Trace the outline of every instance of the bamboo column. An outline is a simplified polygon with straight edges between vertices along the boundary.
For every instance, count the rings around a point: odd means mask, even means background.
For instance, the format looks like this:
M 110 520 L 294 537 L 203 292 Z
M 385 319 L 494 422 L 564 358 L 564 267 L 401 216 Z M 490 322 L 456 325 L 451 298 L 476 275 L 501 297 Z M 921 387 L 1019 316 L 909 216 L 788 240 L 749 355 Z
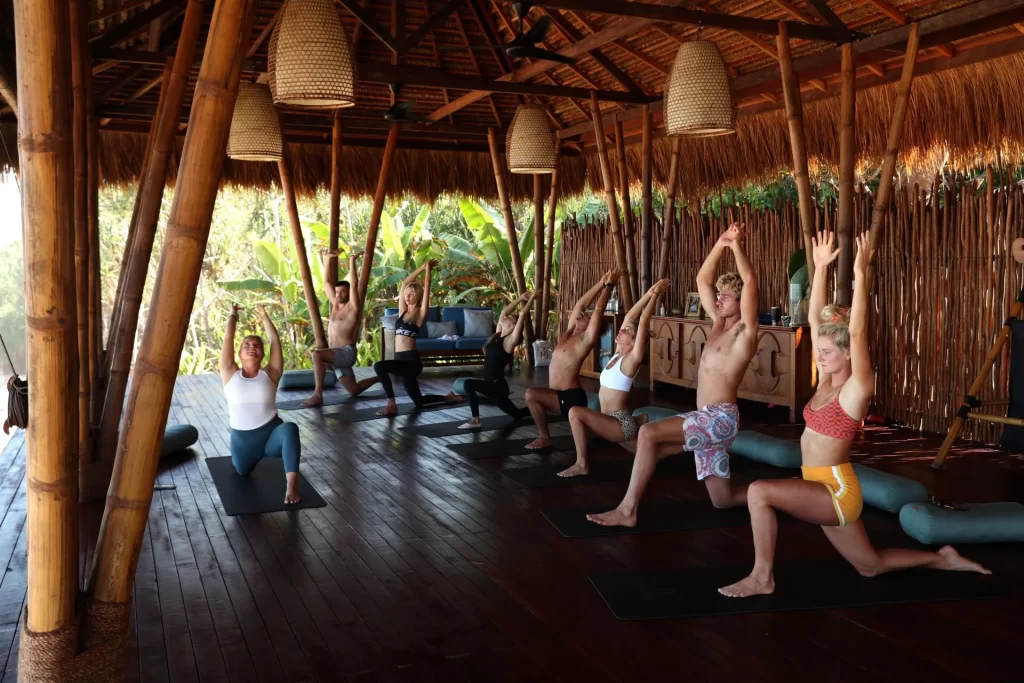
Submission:
M 615 195 L 615 186 L 609 162 L 603 127 L 596 92 L 591 90 L 591 110 L 606 202 L 609 213 L 609 222 L 615 255 L 616 267 L 620 270 L 619 291 L 620 299 L 627 310 L 633 306 L 631 290 L 629 284 L 628 267 L 622 237 L 622 232 Z
M 319 349 L 327 349 L 327 342 L 318 303 L 307 255 L 290 168 L 285 153 L 278 163 L 282 191 L 284 195 L 295 249 L 302 281 L 304 293 L 316 344 Z
M 18 127 L 25 258 L 25 297 L 27 372 L 33 385 L 28 397 L 33 424 L 26 434 L 27 576 L 26 618 L 22 623 L 18 674 L 26 681 L 31 671 L 54 671 L 56 681 L 68 656 L 66 648 L 74 649 L 78 568 L 77 401 L 73 390 L 76 374 L 76 306 L 73 252 L 75 238 L 72 127 L 73 98 L 71 76 L 68 3 L 63 0 L 19 0 L 13 4 L 17 71 Z
M 79 469 L 83 470 L 92 460 L 90 410 L 91 390 L 89 369 L 91 356 L 89 317 L 89 195 L 88 170 L 89 160 L 88 137 L 89 110 L 91 106 L 91 93 L 88 89 L 88 78 L 91 73 L 91 55 L 88 44 L 88 8 L 84 0 L 71 0 L 69 4 L 70 51 L 73 100 L 72 146 L 73 150 L 74 273 L 75 279 L 78 367 L 78 428 L 77 432 Z
M 237 93 L 242 59 L 248 46 L 254 0 L 217 0 L 196 87 L 173 200 L 170 208 L 160 266 L 125 413 L 125 427 L 121 434 L 89 583 L 89 603 L 83 626 L 85 648 L 116 639 L 122 646 L 127 630 L 133 582 L 152 498 L 158 461 L 178 366 L 199 279 L 225 155 L 225 148 Z M 120 679 L 124 660 L 110 664 L 114 669 L 106 680 Z M 92 618 L 101 611 L 108 615 L 108 619 Z
M 539 339 L 543 338 L 542 333 L 543 324 L 542 295 L 544 283 L 545 262 L 546 262 L 544 250 L 545 244 L 544 237 L 545 233 L 544 214 L 543 177 L 541 174 L 533 174 L 534 196 L 534 245 L 535 267 L 535 279 L 534 290 L 539 295 L 534 298 L 534 338 Z
M 88 163 L 87 168 L 89 238 L 89 315 L 90 343 L 89 372 L 91 392 L 90 401 L 90 424 L 95 428 L 99 423 L 102 408 L 103 386 L 105 378 L 100 243 L 98 213 L 98 197 L 100 176 L 99 159 L 98 123 L 94 106 L 89 106 L 87 128 Z M 92 91 L 92 78 L 90 70 L 88 91 Z
M 396 122 L 391 124 L 382 159 L 381 166 L 364 249 L 365 253 L 362 260 L 360 271 L 358 292 L 366 293 L 370 275 L 377 238 L 377 234 L 386 196 L 388 174 L 397 144 L 400 130 L 400 124 Z M 361 304 L 365 306 L 365 297 Z
M 488 128 L 488 143 L 497 190 L 502 209 L 513 268 L 513 272 L 518 296 L 526 294 L 526 284 L 522 260 L 518 244 L 515 223 L 497 142 L 496 134 L 494 128 Z M 524 339 L 527 349 L 527 353 L 530 365 L 533 366 L 533 326 L 528 314 L 524 329 Z
M 682 137 L 677 137 L 672 140 L 672 145 L 669 170 L 667 181 L 666 196 L 662 222 L 661 246 L 657 278 L 660 280 L 668 277 L 669 271 L 669 255 L 671 248 L 672 233 L 675 228 L 675 211 L 674 204 L 678 182 L 678 165 L 682 141 Z
M 644 104 L 642 108 L 642 139 L 641 146 L 642 168 L 641 232 L 641 262 L 640 266 L 641 280 L 639 293 L 646 293 L 652 284 L 652 265 L 651 240 L 653 216 L 652 209 L 652 142 L 651 117 L 649 105 Z
M 112 329 L 108 353 L 112 355 L 97 444 L 97 457 L 102 460 L 112 460 L 118 440 L 118 431 L 133 354 L 142 299 L 157 229 L 169 162 L 174 151 L 177 126 L 205 9 L 204 3 L 199 0 L 189 0 L 187 6 L 172 69 L 165 82 L 166 90 L 164 105 L 159 113 L 149 161 L 140 180 L 139 212 L 122 291 L 122 305 L 116 330 Z
M 339 227 L 341 188 L 342 160 L 342 123 L 339 110 L 335 110 L 332 126 L 332 156 L 330 198 L 329 231 L 328 249 L 332 251 L 338 249 L 339 241 Z M 338 281 L 338 259 L 327 259 L 328 280 L 334 283 Z
M 634 219 L 629 191 L 629 183 L 628 168 L 622 123 L 617 118 L 615 122 L 616 138 L 616 150 L 619 184 L 623 215 L 623 239 L 629 279 L 630 291 L 633 302 L 638 299 L 637 267 L 634 243 Z
M 839 179 L 839 193 L 836 225 L 840 252 L 838 258 L 836 277 L 837 303 L 849 307 L 852 303 L 852 287 L 854 254 L 853 241 L 855 164 L 856 158 L 855 142 L 856 86 L 856 72 L 853 58 L 852 43 L 844 43 L 841 48 L 840 140 Z
M 548 339 L 549 321 L 550 317 L 552 265 L 554 252 L 554 238 L 557 208 L 560 155 L 560 146 L 558 147 L 555 168 L 551 176 L 551 191 L 549 201 L 548 221 L 546 235 L 546 250 L 544 262 L 544 281 L 542 293 L 541 333 L 538 338 Z
M 815 211 L 808 173 L 805 134 L 799 81 L 793 67 L 788 34 L 788 24 L 784 21 L 779 21 L 779 33 L 776 38 L 785 103 L 786 114 L 789 128 L 795 180 L 798 193 L 800 220 L 807 265 L 809 282 L 813 282 L 814 266 L 812 255 L 815 220 Z

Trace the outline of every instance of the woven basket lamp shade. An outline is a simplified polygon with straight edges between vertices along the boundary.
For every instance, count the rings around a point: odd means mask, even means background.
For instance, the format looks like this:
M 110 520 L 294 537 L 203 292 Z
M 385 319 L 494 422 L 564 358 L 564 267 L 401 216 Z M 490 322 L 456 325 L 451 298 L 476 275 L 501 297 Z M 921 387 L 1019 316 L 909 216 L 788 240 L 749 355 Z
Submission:
M 355 73 L 351 50 L 340 16 L 332 0 L 286 0 L 271 36 L 268 48 L 268 76 L 274 103 L 307 108 L 337 108 L 353 106 L 355 102 Z
M 557 163 L 557 142 L 543 106 L 534 104 L 523 104 L 518 107 L 508 131 L 506 142 L 506 153 L 509 169 L 512 173 L 525 174 L 549 174 L 555 171 Z
M 283 156 L 283 145 L 279 118 L 273 104 L 269 87 L 265 85 L 244 82 L 239 84 L 239 88 L 230 128 L 227 146 L 227 156 L 233 159 L 249 161 L 279 161 Z
M 667 135 L 714 136 L 735 133 L 735 111 L 726 66 L 715 42 L 704 40 L 685 42 L 679 47 L 669 78 L 665 94 L 664 115 Z

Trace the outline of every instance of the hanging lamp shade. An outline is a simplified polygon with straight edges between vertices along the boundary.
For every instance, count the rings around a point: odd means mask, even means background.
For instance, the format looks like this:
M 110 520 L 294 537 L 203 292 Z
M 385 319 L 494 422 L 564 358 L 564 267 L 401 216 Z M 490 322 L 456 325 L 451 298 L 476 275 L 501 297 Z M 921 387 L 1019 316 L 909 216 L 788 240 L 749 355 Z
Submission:
M 351 49 L 340 17 L 332 0 L 286 0 L 268 43 L 268 74 L 274 103 L 307 108 L 337 108 L 353 106 L 355 102 L 355 72 Z
M 279 161 L 283 156 L 283 144 L 279 118 L 273 104 L 269 87 L 261 84 L 243 82 L 239 84 L 239 88 L 230 128 L 227 146 L 227 156 L 233 159 L 249 161 Z
M 523 104 L 518 107 L 507 133 L 506 146 L 506 153 L 509 169 L 512 173 L 525 174 L 549 174 L 555 172 L 557 161 L 557 141 L 544 109 L 540 104 Z
M 679 48 L 669 77 L 665 94 L 664 115 L 667 135 L 714 136 L 735 133 L 735 111 L 726 66 L 716 43 L 706 40 L 697 40 L 684 43 Z

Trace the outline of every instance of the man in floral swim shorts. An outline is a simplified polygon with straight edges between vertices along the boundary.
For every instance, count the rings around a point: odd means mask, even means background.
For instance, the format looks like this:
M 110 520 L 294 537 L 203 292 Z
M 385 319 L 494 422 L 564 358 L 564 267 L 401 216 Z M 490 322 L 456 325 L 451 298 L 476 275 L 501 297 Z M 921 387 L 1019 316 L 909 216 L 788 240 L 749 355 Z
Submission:
M 698 273 L 697 282 L 702 304 L 713 323 L 700 360 L 697 393 L 698 410 L 644 425 L 639 430 L 636 455 L 628 491 L 616 509 L 604 513 L 587 515 L 589 520 L 601 525 L 634 527 L 637 522 L 637 505 L 661 458 L 687 450 L 695 453 L 697 479 L 704 481 L 714 506 L 719 508 L 746 505 L 746 486 L 735 486 L 731 483 L 728 450 L 738 430 L 737 389 L 757 348 L 758 314 L 757 281 L 742 247 L 744 227 L 734 223 L 719 239 Z M 718 262 L 726 249 L 732 249 L 739 273 L 727 273 L 715 279 Z

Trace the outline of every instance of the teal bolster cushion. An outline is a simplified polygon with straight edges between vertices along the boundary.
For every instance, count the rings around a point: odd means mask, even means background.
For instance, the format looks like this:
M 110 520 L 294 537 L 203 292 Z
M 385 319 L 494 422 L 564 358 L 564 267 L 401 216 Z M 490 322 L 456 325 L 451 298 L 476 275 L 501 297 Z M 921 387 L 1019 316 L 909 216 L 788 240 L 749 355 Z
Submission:
M 678 411 L 668 409 L 656 406 L 644 406 L 633 411 L 633 417 L 644 415 L 648 416 L 648 422 L 656 422 L 666 418 L 675 417 L 679 415 Z
M 802 460 L 799 442 L 792 442 L 751 430 L 741 430 L 737 434 L 729 450 L 730 454 L 739 456 L 765 464 L 781 468 L 797 469 L 801 467 Z
M 900 513 L 901 509 L 909 503 L 918 503 L 926 501 L 928 497 L 927 489 L 921 482 L 898 475 L 880 471 L 863 465 L 854 464 L 853 468 L 860 483 L 865 504 L 896 514 Z
M 600 412 L 601 409 L 599 395 L 594 393 L 587 392 L 588 406 L 589 409 Z
M 283 373 L 278 387 L 281 390 L 288 390 L 311 389 L 315 388 L 315 378 L 313 370 L 291 370 Z M 337 381 L 335 373 L 330 371 L 325 373 L 324 380 L 324 387 L 331 387 L 335 385 Z
M 926 503 L 909 503 L 900 510 L 899 519 L 903 530 L 914 539 L 924 544 L 1016 542 L 1024 542 L 1024 505 L 1016 502 L 996 502 L 992 503 L 958 505 L 963 510 L 953 510 Z
M 464 387 L 465 381 L 470 378 L 463 377 L 455 380 L 452 387 L 451 391 L 456 394 L 465 396 L 466 395 Z
M 160 457 L 164 457 L 170 455 L 181 452 L 194 444 L 198 441 L 199 435 L 197 428 L 188 424 L 181 424 L 177 425 L 170 425 L 166 427 L 163 441 L 161 447 Z

